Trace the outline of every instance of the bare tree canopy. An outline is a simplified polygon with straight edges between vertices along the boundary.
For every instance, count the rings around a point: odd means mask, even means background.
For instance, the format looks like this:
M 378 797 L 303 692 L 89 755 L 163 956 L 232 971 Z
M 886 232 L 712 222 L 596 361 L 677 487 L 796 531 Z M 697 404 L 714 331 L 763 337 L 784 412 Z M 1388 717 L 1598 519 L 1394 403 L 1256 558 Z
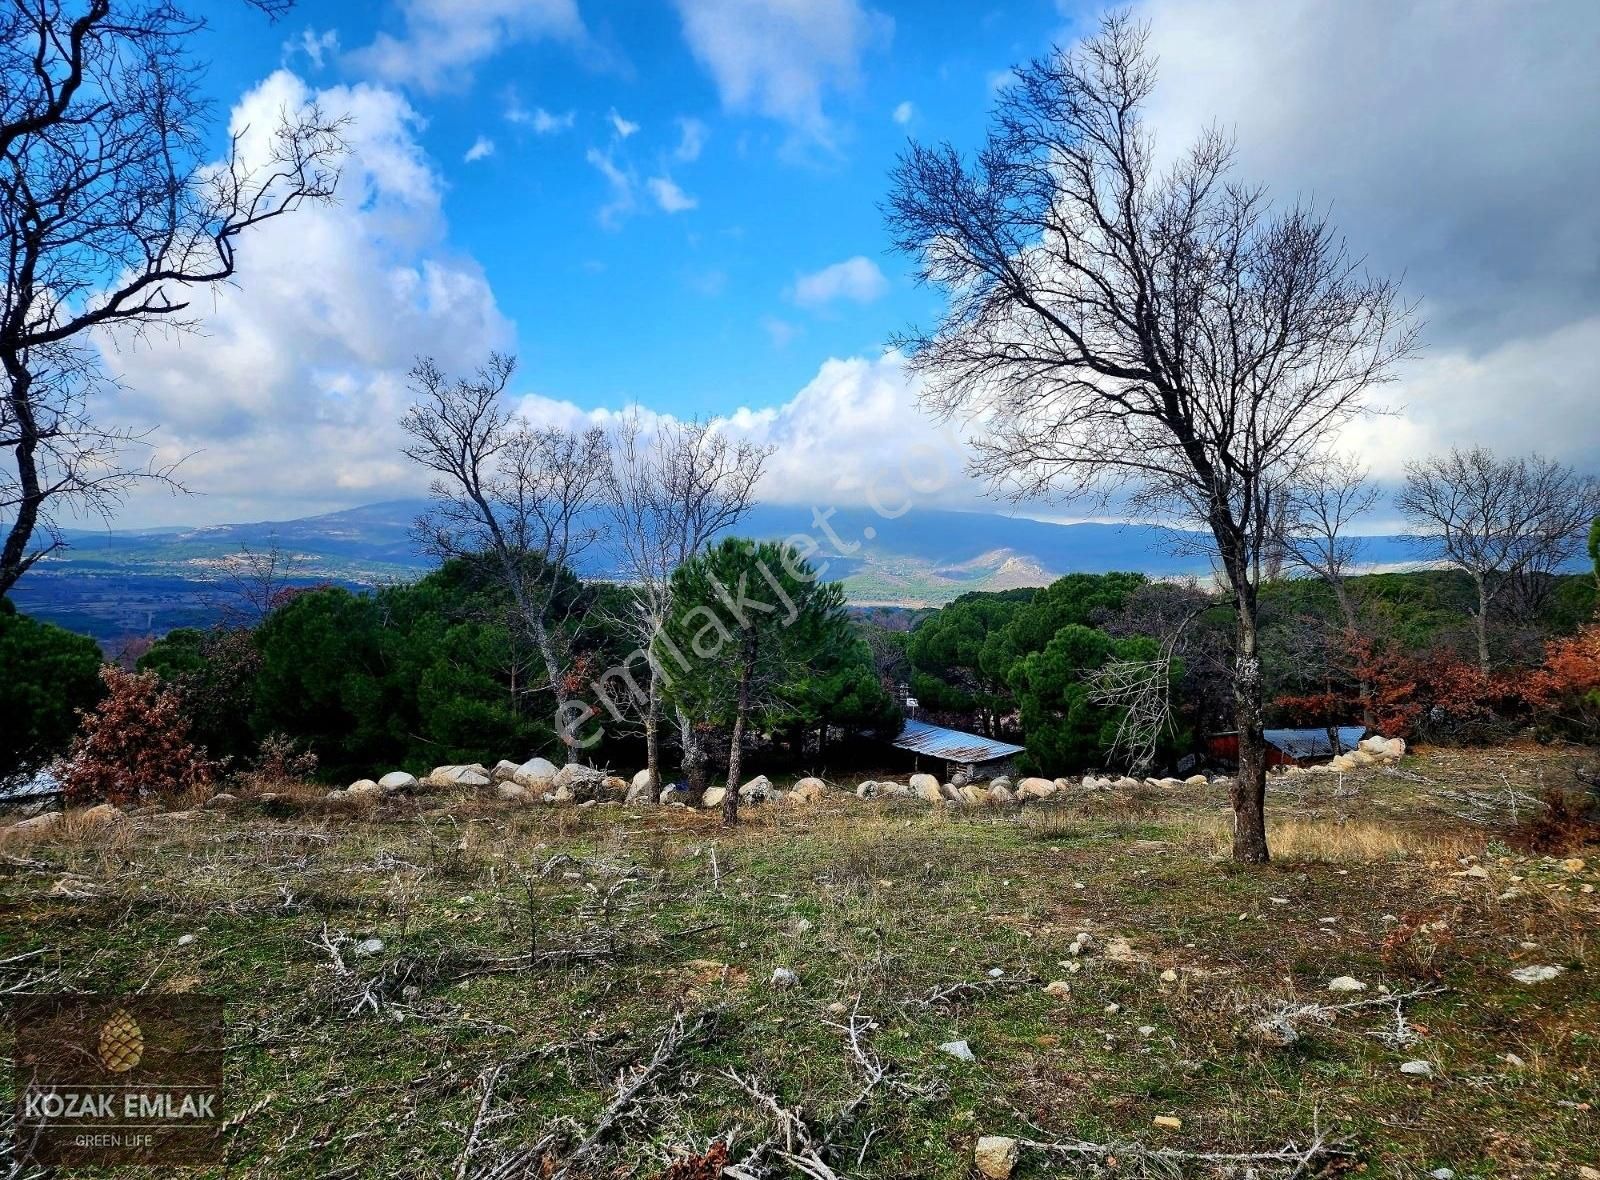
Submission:
M 599 536 L 595 515 L 609 462 L 606 436 L 599 428 L 576 432 L 528 425 L 501 403 L 516 366 L 511 356 L 495 354 L 471 377 L 449 379 L 430 358 L 420 360 L 410 374 L 415 401 L 400 423 L 413 440 L 403 453 L 436 476 L 430 488 L 434 506 L 417 521 L 417 533 L 425 548 L 439 557 L 489 556 L 514 607 L 518 629 L 539 654 L 545 670 L 545 685 L 556 701 L 556 729 L 562 733 L 573 633 L 572 596 L 563 592 L 573 564 Z
M 1414 327 L 1392 281 L 1370 277 L 1319 212 L 1301 204 L 1275 210 L 1262 190 L 1231 181 L 1232 143 L 1214 129 L 1163 170 L 1141 111 L 1156 82 L 1145 29 L 1126 14 L 1113 14 L 1082 44 L 1023 66 L 998 103 L 990 135 L 975 161 L 964 160 L 951 146 L 910 145 L 895 169 L 886 214 L 897 248 L 914 259 L 918 278 L 947 295 L 948 311 L 931 331 L 914 331 L 898 340 L 926 379 L 924 401 L 936 414 L 968 418 L 974 427 L 975 472 L 1016 497 L 1128 492 L 1137 508 L 1205 526 L 1239 619 L 1234 674 L 1242 762 L 1235 792 L 1237 858 L 1266 860 L 1261 678 L 1256 643 L 1256 596 L 1288 489 L 1363 405 L 1363 394 L 1413 347 Z
M 755 489 L 772 448 L 732 439 L 709 420 L 658 418 L 649 425 L 636 407 L 622 418 L 612 434 L 612 461 L 606 472 L 605 499 L 612 527 L 610 540 L 630 589 L 631 615 L 619 621 L 646 661 L 647 682 L 641 699 L 629 699 L 644 724 L 652 801 L 658 803 L 661 784 L 659 738 L 661 699 L 660 669 L 650 655 L 672 609 L 672 572 L 707 546 L 713 538 L 732 529 L 755 503 Z M 703 755 L 693 719 L 679 710 L 678 722 L 686 763 L 698 778 Z
M 1347 571 L 1360 560 L 1363 542 L 1352 530 L 1354 523 L 1374 506 L 1378 491 L 1369 481 L 1367 467 L 1345 456 L 1333 455 L 1321 461 L 1305 465 L 1288 491 L 1284 517 L 1283 542 L 1287 555 L 1299 567 L 1324 581 L 1332 590 L 1346 627 L 1355 627 L 1357 619 L 1346 581 Z
M 0 303 L 0 361 L 7 381 L 0 417 L 0 448 L 11 452 L 9 469 L 0 479 L 0 515 L 10 523 L 0 554 L 0 595 L 61 540 L 53 524 L 62 513 L 108 513 L 137 479 L 171 479 L 171 468 L 130 466 L 124 452 L 144 436 L 125 427 L 97 425 L 89 407 L 97 384 L 105 382 L 90 336 L 97 329 L 193 328 L 193 289 L 233 278 L 240 235 L 305 203 L 333 199 L 344 149 L 341 123 L 312 106 L 284 113 L 278 127 L 237 133 L 222 163 L 205 160 L 205 139 L 213 114 L 200 92 L 201 71 L 186 49 L 202 23 L 168 0 L 10 3 L 0 6 L 0 231 L 4 236 L 4 288 Z M 258 0 L 255 6 L 274 16 L 286 9 L 283 0 Z
M 1536 455 L 1500 461 L 1486 448 L 1452 449 L 1449 453 L 1410 464 L 1397 502 L 1428 554 L 1461 569 L 1472 578 L 1479 601 L 1473 618 L 1481 669 L 1490 669 L 1489 617 L 1500 597 L 1528 580 L 1542 581 L 1584 550 L 1586 529 L 1600 508 L 1600 483 L 1562 464 Z

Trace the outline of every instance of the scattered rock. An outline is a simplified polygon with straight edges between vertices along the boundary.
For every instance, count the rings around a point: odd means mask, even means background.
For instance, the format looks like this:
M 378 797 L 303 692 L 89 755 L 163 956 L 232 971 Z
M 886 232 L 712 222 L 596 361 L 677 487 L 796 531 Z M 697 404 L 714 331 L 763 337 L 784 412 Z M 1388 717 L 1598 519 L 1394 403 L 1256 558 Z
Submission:
M 1512 970 L 1510 974 L 1512 979 L 1525 984 L 1536 984 L 1551 981 L 1563 974 L 1564 968 L 1560 966 L 1542 965 L 1532 965 Z
M 229 808 L 237 804 L 238 800 L 237 796 L 226 792 L 222 792 L 213 796 L 202 805 L 205 809 L 212 810 Z
M 879 785 L 876 781 L 868 780 L 857 785 L 855 793 L 859 799 L 866 800 L 878 797 L 879 793 Z
M 368 956 L 380 953 L 384 950 L 385 945 L 381 939 L 375 937 L 371 937 L 358 942 L 355 948 L 357 953 Z
M 1330 980 L 1326 986 L 1329 991 L 1345 993 L 1362 991 L 1366 990 L 1366 984 L 1350 976 L 1341 976 Z
M 512 781 L 501 781 L 496 788 L 496 795 L 503 800 L 513 802 L 527 802 L 529 796 L 526 788 Z
M 487 787 L 493 783 L 488 768 L 477 763 L 471 763 L 460 766 L 435 766 L 431 774 L 427 775 L 427 786 L 432 787 Z
M 987 794 L 987 802 L 992 806 L 1011 806 L 1017 802 L 1017 798 L 1011 790 L 1003 786 L 989 788 Z
M 1430 1062 L 1423 1060 L 1412 1060 L 1404 1063 L 1399 1067 L 1401 1073 L 1409 1076 L 1426 1077 L 1433 1077 L 1433 1068 Z
M 1570 874 L 1574 874 L 1581 873 L 1586 866 L 1585 860 L 1581 858 L 1569 858 L 1561 862 L 1561 866 L 1563 870 Z
M 975 807 L 989 805 L 991 793 L 989 789 L 979 786 L 969 784 L 957 788 L 951 787 L 955 790 L 963 805 Z
M 959 1060 L 966 1062 L 974 1061 L 975 1057 L 967 1041 L 963 1039 L 943 1043 L 938 1046 L 939 1050 Z
M 989 781 L 988 786 L 991 790 L 997 787 L 1003 787 L 1009 790 L 1014 790 L 1014 786 L 1012 780 L 1006 776 L 997 776 Z
M 1455 1174 L 1452 1169 L 1445 1167 L 1441 1167 L 1430 1171 L 1429 1176 L 1434 1180 L 1454 1180 Z
M 958 788 L 951 784 L 947 783 L 940 788 L 940 794 L 943 801 L 956 806 L 966 805 L 967 800 L 961 791 L 975 788 L 968 787 Z
M 774 794 L 774 789 L 769 779 L 764 775 L 759 775 L 739 786 L 738 793 L 742 801 L 757 802 L 765 802 L 771 800 Z
M 1055 783 L 1051 780 L 1038 777 L 1029 777 L 1021 780 L 1016 789 L 1017 796 L 1024 801 L 1048 799 L 1055 795 L 1058 789 Z
M 1104 1014 L 1110 1016 L 1118 1014 L 1121 1010 L 1120 1004 L 1113 1002 L 1107 1004 L 1103 1010 Z
M 402 793 L 414 791 L 418 785 L 416 777 L 405 771 L 392 771 L 382 776 L 377 782 L 377 786 L 386 794 Z
M 513 774 L 513 781 L 531 790 L 541 791 L 550 788 L 558 772 L 553 763 L 541 757 L 535 757 L 520 765 Z
M 974 1153 L 974 1163 L 980 1174 L 990 1180 L 1009 1180 L 1019 1159 L 1019 1148 L 1016 1139 L 1003 1136 L 983 1136 L 978 1139 Z
M 1180 1130 L 1183 1124 L 1181 1119 L 1175 1116 L 1159 1115 L 1153 1118 L 1152 1123 L 1153 1127 L 1166 1130 Z
M 1046 994 L 1058 999 L 1066 999 L 1070 997 L 1071 991 L 1070 983 L 1063 980 L 1056 980 L 1051 982 L 1043 989 Z
M 1160 978 L 1162 982 L 1171 983 L 1177 982 L 1179 977 L 1177 971 L 1169 968 L 1161 973 Z
M 517 764 L 508 760 L 502 759 L 491 769 L 491 777 L 495 784 L 514 780 L 515 774 L 519 768 Z
M 1578 1166 L 1578 1175 L 1581 1180 L 1600 1180 L 1600 1169 L 1585 1165 Z
M 772 987 L 780 989 L 790 989 L 798 986 L 800 981 L 798 975 L 791 969 L 784 967 L 778 967 L 774 971 L 770 981 Z
M 1141 1037 L 1147 1038 L 1153 1035 L 1156 1031 L 1156 1027 L 1151 1025 L 1140 1025 L 1137 1031 Z
M 944 802 L 944 796 L 937 780 L 930 775 L 912 775 L 911 782 L 911 789 L 916 796 L 929 803 L 938 804 Z
M 193 944 L 196 940 L 196 936 L 191 933 L 180 936 L 177 940 L 177 946 L 182 947 Z
M 1478 879 L 1487 879 L 1491 876 L 1489 872 L 1483 865 L 1473 865 L 1464 871 L 1462 875 L 1469 878 Z
M 376 793 L 382 789 L 379 783 L 369 778 L 363 778 L 350 783 L 345 790 L 359 794 Z
M 553 781 L 558 793 L 564 789 L 568 791 L 573 799 L 586 800 L 595 798 L 603 791 L 607 775 L 601 770 L 578 763 L 568 763 L 560 768 L 555 774 Z
M 824 798 L 827 792 L 827 788 L 823 780 L 815 777 L 806 777 L 797 782 L 790 794 L 791 801 L 797 803 L 812 803 L 817 802 Z
M 717 808 L 722 806 L 727 796 L 727 789 L 723 787 L 713 787 L 707 789 L 702 796 L 702 806 L 706 808 Z
M 1190 776 L 1184 780 L 1185 785 L 1194 786 L 1205 786 L 1210 782 L 1204 774 L 1196 774 Z

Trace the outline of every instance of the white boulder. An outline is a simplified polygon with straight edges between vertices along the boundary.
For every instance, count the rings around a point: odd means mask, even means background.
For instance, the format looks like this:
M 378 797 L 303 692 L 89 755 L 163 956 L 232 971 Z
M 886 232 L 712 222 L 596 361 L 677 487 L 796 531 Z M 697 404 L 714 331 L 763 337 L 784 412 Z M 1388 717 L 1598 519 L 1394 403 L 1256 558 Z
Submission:
M 377 782 L 377 786 L 386 794 L 392 794 L 413 791 L 418 787 L 418 780 L 408 772 L 396 770 L 383 775 Z

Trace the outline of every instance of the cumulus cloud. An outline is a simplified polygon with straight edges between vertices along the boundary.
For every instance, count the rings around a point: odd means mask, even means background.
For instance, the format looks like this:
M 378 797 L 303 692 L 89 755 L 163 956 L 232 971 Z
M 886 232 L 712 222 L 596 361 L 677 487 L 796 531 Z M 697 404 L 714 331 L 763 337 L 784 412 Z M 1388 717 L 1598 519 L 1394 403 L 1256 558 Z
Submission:
M 465 85 L 477 64 L 516 43 L 544 39 L 581 43 L 587 34 L 575 0 L 438 0 L 400 0 L 404 31 L 400 37 L 383 31 L 369 45 L 346 56 L 350 64 L 383 80 L 432 92 Z
M 831 143 L 834 132 L 823 102 L 828 91 L 853 88 L 859 82 L 862 57 L 869 48 L 888 43 L 893 31 L 892 19 L 853 0 L 676 0 L 686 41 L 696 60 L 710 72 L 724 107 L 735 112 L 759 114 L 782 121 L 816 142 Z
M 1600 210 L 1592 196 L 1600 182 L 1600 91 L 1590 49 L 1600 36 L 1600 9 L 1587 0 L 1557 0 L 1537 6 L 1471 5 L 1448 8 L 1359 0 L 1334 6 L 1283 5 L 1271 0 L 1142 0 L 1136 13 L 1150 22 L 1161 74 L 1151 109 L 1163 156 L 1178 151 L 1213 120 L 1237 134 L 1239 177 L 1266 184 L 1279 200 L 1305 199 L 1323 207 L 1373 271 L 1404 276 L 1404 290 L 1421 304 L 1424 352 L 1375 401 L 1401 407 L 1402 418 L 1382 418 L 1356 431 L 1380 469 L 1392 472 L 1416 450 L 1482 442 L 1505 452 L 1538 449 L 1595 469 L 1600 463 L 1600 302 Z
M 715 420 L 718 427 L 734 436 L 775 447 L 758 492 L 765 502 L 826 507 L 871 507 L 898 515 L 905 507 L 994 508 L 964 469 L 965 450 L 957 430 L 936 424 L 916 407 L 917 384 L 900 355 L 891 352 L 878 357 L 830 358 L 821 364 L 815 376 L 789 400 L 772 408 L 740 408 Z M 534 394 L 521 397 L 517 409 L 528 421 L 571 429 L 613 426 L 619 413 L 605 408 L 584 409 L 573 403 Z M 641 407 L 647 423 L 659 416 Z
M 479 135 L 463 156 L 463 161 L 469 163 L 484 159 L 492 155 L 495 150 L 495 145 L 493 140 L 483 135 Z
M 841 299 L 859 303 L 873 302 L 888 291 L 888 281 L 876 263 L 864 256 L 859 255 L 797 278 L 793 290 L 793 299 L 799 306 L 822 307 Z
M 105 420 L 160 428 L 154 437 L 163 461 L 189 455 L 180 472 L 203 498 L 182 501 L 143 493 L 129 508 L 129 520 L 216 521 L 281 517 L 417 493 L 423 481 L 400 455 L 398 420 L 409 400 L 404 377 L 420 349 L 433 352 L 448 370 L 478 364 L 489 349 L 511 347 L 514 335 L 477 263 L 445 250 L 439 178 L 416 141 L 417 114 L 397 91 L 367 84 L 316 91 L 288 71 L 277 72 L 243 96 L 231 112 L 231 130 L 246 133 L 241 150 L 259 151 L 278 115 L 315 99 L 329 113 L 351 113 L 351 154 L 336 206 L 308 207 L 259 227 L 240 241 L 238 284 L 194 292 L 202 334 L 154 333 L 142 339 L 123 333 L 103 340 L 106 366 L 125 386 L 98 408 Z
M 697 199 L 684 192 L 678 184 L 668 177 L 651 177 L 647 183 L 650 191 L 659 207 L 667 213 L 676 213 L 693 209 L 698 205 Z

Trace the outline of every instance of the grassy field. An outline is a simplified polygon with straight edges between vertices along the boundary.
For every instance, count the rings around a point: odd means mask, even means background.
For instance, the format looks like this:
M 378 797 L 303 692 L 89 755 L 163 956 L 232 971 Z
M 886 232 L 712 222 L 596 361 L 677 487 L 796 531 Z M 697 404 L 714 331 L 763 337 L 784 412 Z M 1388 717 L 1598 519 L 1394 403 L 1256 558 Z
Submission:
M 1228 811 L 1221 787 L 1078 793 L 1059 806 L 967 813 L 838 797 L 814 806 L 750 811 L 737 831 L 685 809 L 523 807 L 434 795 L 362 812 L 304 799 L 177 815 L 147 812 L 94 831 L 72 820 L 47 837 L 0 833 L 0 991 L 130 991 L 219 994 L 227 1000 L 228 1166 L 195 1174 L 243 1177 L 715 1176 L 725 1149 L 730 1176 L 970 1177 L 980 1135 L 1023 1140 L 1016 1174 L 1325 1174 L 1579 1177 L 1600 1158 L 1600 853 L 1584 863 L 1517 851 L 1511 833 L 1545 782 L 1568 782 L 1579 752 L 1529 748 L 1411 755 L 1399 767 L 1276 783 L 1270 805 L 1279 859 L 1268 868 L 1239 869 L 1226 860 Z M 1528 964 L 1563 968 L 1550 982 L 1519 984 L 1509 973 Z M 1365 991 L 1328 991 L 1340 975 L 1362 981 Z M 940 1049 L 965 1040 L 970 1062 Z M 1431 1077 L 1399 1070 L 1426 1061 Z

